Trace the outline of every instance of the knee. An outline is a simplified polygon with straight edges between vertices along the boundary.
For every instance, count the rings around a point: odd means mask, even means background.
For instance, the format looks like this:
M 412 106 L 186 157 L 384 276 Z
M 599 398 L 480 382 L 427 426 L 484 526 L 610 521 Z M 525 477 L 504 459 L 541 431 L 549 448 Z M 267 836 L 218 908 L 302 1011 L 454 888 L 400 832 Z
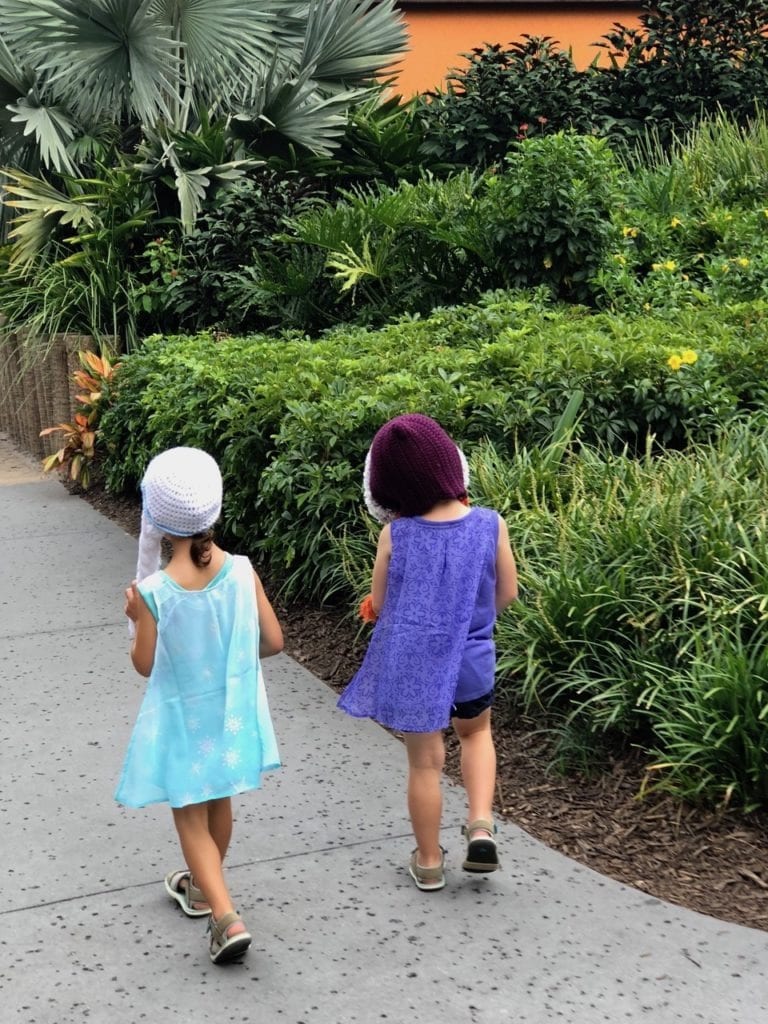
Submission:
M 445 748 L 441 735 L 435 741 L 427 743 L 408 743 L 408 758 L 411 769 L 442 772 L 445 762 Z

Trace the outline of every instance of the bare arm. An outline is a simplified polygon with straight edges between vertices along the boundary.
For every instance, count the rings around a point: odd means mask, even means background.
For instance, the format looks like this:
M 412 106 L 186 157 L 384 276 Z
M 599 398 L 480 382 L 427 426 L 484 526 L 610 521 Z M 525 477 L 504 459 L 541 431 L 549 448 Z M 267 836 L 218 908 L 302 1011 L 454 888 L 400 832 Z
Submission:
M 145 677 L 150 675 L 154 661 L 157 638 L 157 628 L 155 620 L 147 605 L 138 590 L 136 580 L 125 591 L 126 602 L 125 607 L 125 614 L 134 622 L 136 630 L 131 647 L 131 659 L 135 669 L 141 675 Z
M 498 614 L 518 597 L 518 584 L 516 564 L 510 543 L 507 526 L 504 520 L 500 517 L 497 549 L 496 572 L 496 608 Z
M 282 629 L 272 606 L 265 592 L 258 574 L 254 571 L 260 635 L 259 640 L 259 656 L 263 658 L 275 655 L 282 651 L 284 645 Z
M 392 552 L 391 543 L 391 530 L 388 523 L 382 530 L 379 537 L 376 556 L 373 570 L 372 585 L 372 606 L 376 615 L 380 614 L 385 600 L 388 570 Z

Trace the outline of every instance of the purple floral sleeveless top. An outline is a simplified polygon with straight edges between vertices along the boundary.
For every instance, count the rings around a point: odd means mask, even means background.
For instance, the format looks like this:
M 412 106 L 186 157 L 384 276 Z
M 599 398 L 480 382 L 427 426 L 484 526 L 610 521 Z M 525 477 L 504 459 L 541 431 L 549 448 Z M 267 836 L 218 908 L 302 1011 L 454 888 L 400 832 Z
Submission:
M 337 705 L 354 717 L 369 717 L 390 728 L 408 732 L 429 732 L 448 727 L 452 704 L 484 695 L 493 685 L 495 654 L 492 632 L 495 622 L 495 570 L 499 523 L 497 512 L 476 506 L 460 519 L 438 522 L 416 517 L 396 519 L 391 525 L 392 547 L 384 606 L 373 631 L 364 662 L 342 695 Z

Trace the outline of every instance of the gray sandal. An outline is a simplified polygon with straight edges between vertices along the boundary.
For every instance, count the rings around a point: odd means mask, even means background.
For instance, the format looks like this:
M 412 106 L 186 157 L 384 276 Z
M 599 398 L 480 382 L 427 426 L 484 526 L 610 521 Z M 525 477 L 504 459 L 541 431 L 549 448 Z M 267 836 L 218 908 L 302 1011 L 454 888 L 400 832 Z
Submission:
M 165 878 L 164 883 L 166 891 L 170 897 L 176 901 L 187 916 L 194 917 L 203 917 L 211 914 L 210 906 L 203 909 L 195 907 L 193 904 L 208 903 L 202 891 L 193 884 L 190 870 L 185 869 L 169 873 Z M 181 883 L 186 880 L 186 884 L 183 888 Z
M 211 915 L 208 926 L 210 934 L 210 958 L 213 963 L 218 964 L 229 962 L 242 956 L 251 944 L 253 938 L 247 930 L 228 936 L 227 931 L 234 924 L 242 921 L 240 915 L 233 910 L 223 915 L 217 922 Z
M 445 875 L 444 871 L 445 857 L 445 850 L 441 850 L 441 862 L 440 866 L 424 867 L 417 863 L 418 850 L 414 849 L 411 855 L 408 869 L 410 875 L 418 888 L 423 891 L 436 891 L 442 889 L 445 885 Z
M 466 856 L 462 866 L 466 872 L 487 873 L 499 869 L 500 864 L 495 840 L 496 826 L 492 821 L 484 819 L 478 819 L 462 827 L 462 834 L 466 837 L 467 843 Z M 489 836 L 473 838 L 473 833 L 479 830 L 489 832 Z

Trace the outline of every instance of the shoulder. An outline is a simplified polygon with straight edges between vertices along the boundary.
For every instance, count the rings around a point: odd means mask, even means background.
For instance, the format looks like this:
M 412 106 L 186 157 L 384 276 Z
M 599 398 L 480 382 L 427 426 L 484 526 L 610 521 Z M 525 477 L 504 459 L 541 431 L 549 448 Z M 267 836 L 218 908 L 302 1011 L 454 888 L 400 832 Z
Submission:
M 162 589 L 167 584 L 167 576 L 161 569 L 146 577 L 137 584 L 137 589 L 143 598 L 156 593 Z
M 477 523 L 497 529 L 502 521 L 500 514 L 496 511 L 490 508 L 482 506 L 472 506 L 471 512 L 474 519 Z

